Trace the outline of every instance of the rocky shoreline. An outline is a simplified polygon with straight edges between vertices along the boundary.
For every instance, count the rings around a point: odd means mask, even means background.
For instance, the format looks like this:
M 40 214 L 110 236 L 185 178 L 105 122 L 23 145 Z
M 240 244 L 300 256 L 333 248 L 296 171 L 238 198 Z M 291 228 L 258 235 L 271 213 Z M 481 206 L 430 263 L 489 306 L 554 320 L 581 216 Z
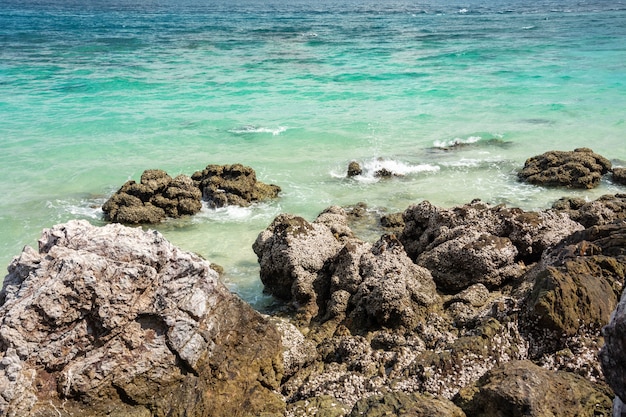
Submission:
M 476 201 L 450 208 L 437 207 L 425 201 L 374 221 L 363 205 L 327 208 L 313 222 L 287 213 L 277 216 L 253 244 L 265 290 L 276 298 L 276 308 L 262 315 L 226 289 L 210 262 L 174 246 L 158 233 L 114 223 L 98 228 L 84 221 L 73 221 L 44 230 L 37 250 L 27 247 L 11 264 L 0 294 L 0 414 L 10 416 L 380 416 L 384 415 L 477 417 L 516 416 L 620 416 L 626 396 L 624 359 L 626 299 L 620 300 L 626 276 L 626 194 L 615 194 L 589 202 L 564 197 L 547 210 L 529 211 Z M 147 171 L 140 184 L 126 183 L 112 199 L 140 201 L 138 213 L 157 206 L 163 196 L 177 200 L 178 213 L 188 197 L 210 199 L 217 205 L 235 202 L 224 198 L 226 183 L 217 184 L 215 165 L 187 179 L 172 179 L 163 172 Z M 589 184 L 612 169 L 587 150 L 576 150 L 586 166 L 544 164 L 547 169 L 580 184 Z M 376 224 L 378 240 L 367 242 L 355 233 L 361 223 Z M 571 179 L 572 172 L 579 172 L 585 180 Z M 154 194 L 142 200 L 148 187 Z M 526 164 L 537 166 L 538 156 Z

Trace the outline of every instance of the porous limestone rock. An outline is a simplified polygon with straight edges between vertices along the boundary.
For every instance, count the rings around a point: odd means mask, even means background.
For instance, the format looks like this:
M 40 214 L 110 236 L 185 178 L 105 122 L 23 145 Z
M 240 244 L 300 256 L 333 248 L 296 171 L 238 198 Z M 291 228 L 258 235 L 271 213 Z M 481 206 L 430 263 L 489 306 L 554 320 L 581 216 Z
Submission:
M 132 180 L 128 181 L 114 194 L 105 203 L 102 208 L 106 219 L 114 222 L 128 224 L 157 223 L 168 217 L 176 218 L 185 215 L 191 215 L 199 212 L 202 206 L 201 201 L 201 193 L 190 178 L 184 175 L 179 175 L 173 179 L 163 170 L 144 170 L 139 184 Z
M 264 285 L 265 291 L 277 297 L 295 304 L 306 322 L 317 315 L 324 300 L 319 300 L 317 295 L 326 293 L 329 285 L 327 275 L 324 270 L 327 263 L 341 249 L 341 244 L 334 235 L 329 227 L 321 223 L 309 222 L 301 217 L 286 214 L 282 214 L 275 218 L 268 228 L 259 234 L 253 245 L 253 250 L 257 254 L 260 266 L 260 278 Z
M 616 184 L 626 185 L 626 168 L 621 167 L 619 168 L 613 168 L 612 171 L 612 178 L 613 182 L 618 183 Z
M 465 411 L 467 417 L 498 417 L 502 416 L 519 417 L 593 416 L 610 416 L 612 408 L 610 390 L 605 384 L 598 384 L 590 382 L 578 375 L 569 372 L 551 371 L 538 366 L 529 361 L 511 361 L 492 370 L 480 379 L 477 383 L 462 390 L 453 401 Z
M 282 415 L 285 403 L 275 392 L 282 377 L 282 352 L 280 336 L 275 327 L 249 306 L 228 291 L 208 262 L 195 255 L 176 248 L 157 232 L 111 224 L 104 227 L 95 227 L 84 221 L 73 221 L 44 230 L 37 251 L 28 247 L 11 264 L 0 295 L 0 414 L 8 416 L 105 416 L 109 415 L 154 416 L 185 416 Z
M 595 153 L 590 148 L 579 148 L 572 151 L 552 151 L 527 159 L 523 168 L 518 174 L 519 179 L 534 184 L 548 186 L 560 186 L 574 188 L 590 189 L 598 186 L 602 176 L 611 170 L 611 161 Z
M 565 214 L 554 211 L 526 212 L 517 208 L 507 208 L 503 205 L 491 206 L 478 200 L 468 204 L 447 209 L 435 207 L 427 201 L 411 206 L 404 211 L 405 228 L 399 237 L 411 259 L 430 270 L 439 290 L 447 292 L 456 292 L 477 283 L 481 283 L 492 289 L 521 276 L 525 271 L 525 266 L 539 260 L 543 251 L 575 231 L 583 228 L 580 224 L 573 221 Z
M 567 339 L 586 332 L 600 337 L 600 329 L 609 322 L 610 314 L 615 308 L 626 278 L 626 221 L 621 220 L 612 223 L 591 227 L 573 234 L 545 253 L 543 259 L 528 275 L 534 276 L 534 287 L 527 300 L 524 320 L 533 334 L 542 333 L 542 342 L 539 347 L 545 351 L 564 349 Z
M 565 212 L 575 221 L 579 222 L 587 228 L 596 225 L 606 224 L 621 219 L 626 219 L 626 194 L 617 194 L 613 195 L 604 195 L 593 201 L 588 202 L 580 198 L 569 198 L 565 197 L 558 200 L 552 205 L 557 210 Z
M 240 164 L 224 165 L 217 165 L 211 164 L 201 171 L 196 171 L 191 177 L 202 192 L 202 198 L 208 202 L 210 207 L 216 208 L 228 205 L 248 206 L 252 203 L 268 199 L 277 197 L 281 190 L 279 186 L 270 184 L 266 184 L 257 180 L 256 173 L 252 168 Z

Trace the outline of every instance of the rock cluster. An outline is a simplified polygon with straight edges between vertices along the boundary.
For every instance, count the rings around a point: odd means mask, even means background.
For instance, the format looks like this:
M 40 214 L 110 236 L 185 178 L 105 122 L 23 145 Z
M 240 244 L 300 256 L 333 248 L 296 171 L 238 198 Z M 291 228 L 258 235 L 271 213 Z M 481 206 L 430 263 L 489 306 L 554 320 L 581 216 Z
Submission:
M 612 393 L 604 381 L 596 354 L 602 343 L 601 328 L 608 323 L 626 277 L 626 259 L 622 255 L 626 234 L 625 207 L 620 204 L 624 196 L 604 196 L 596 202 L 606 215 L 587 215 L 594 220 L 589 227 L 571 219 L 599 211 L 585 206 L 530 212 L 477 202 L 448 209 L 438 208 L 425 201 L 404 211 L 404 228 L 399 235 L 384 234 L 374 243 L 362 241 L 352 232 L 350 211 L 331 206 L 311 223 L 300 217 L 282 214 L 260 235 L 254 245 L 266 291 L 283 300 L 286 315 L 293 324 L 287 336 L 305 347 L 296 361 L 286 365 L 281 390 L 287 402 L 287 415 L 448 415 L 472 417 L 510 415 L 610 415 Z M 293 357 L 298 348 L 284 347 L 287 357 Z
M 238 164 L 231 165 L 208 165 L 204 170 L 195 172 L 192 176 L 192 178 L 202 192 L 203 199 L 207 201 L 211 207 L 215 208 L 230 205 L 248 206 L 249 204 L 269 198 L 275 198 L 281 190 L 278 186 L 264 183 L 257 181 L 255 172 L 252 168 Z
M 284 403 L 276 393 L 282 376 L 282 366 L 280 336 L 275 326 L 226 289 L 207 261 L 173 246 L 158 233 L 112 224 L 98 229 L 83 221 L 73 221 L 44 231 L 37 251 L 28 247 L 12 263 L 0 294 L 0 416 L 108 416 L 194 416 L 283 415 Z
M 179 175 L 173 179 L 165 172 L 161 170 L 145 170 L 141 176 L 140 184 L 131 179 L 125 183 L 102 207 L 107 220 L 119 223 L 131 224 L 150 223 L 157 223 L 168 217 L 177 217 L 195 214 L 201 210 L 201 192 L 187 175 Z
M 578 148 L 571 152 L 567 151 L 551 151 L 528 159 L 523 168 L 517 175 L 520 179 L 532 184 L 550 186 L 562 186 L 574 188 L 590 189 L 598 185 L 602 176 L 611 170 L 611 161 L 595 153 L 590 148 Z
M 139 183 L 129 179 L 116 193 L 112 195 L 102 207 L 106 220 L 119 223 L 130 224 L 157 223 L 168 217 L 173 218 L 195 214 L 201 210 L 203 198 L 213 208 L 229 205 L 247 206 L 252 203 L 277 196 L 280 191 L 278 186 L 265 184 L 257 180 L 255 171 L 251 168 L 238 164 L 233 165 L 209 165 L 202 171 L 198 171 L 191 176 L 180 175 L 172 179 L 167 173 L 161 170 L 145 170 Z

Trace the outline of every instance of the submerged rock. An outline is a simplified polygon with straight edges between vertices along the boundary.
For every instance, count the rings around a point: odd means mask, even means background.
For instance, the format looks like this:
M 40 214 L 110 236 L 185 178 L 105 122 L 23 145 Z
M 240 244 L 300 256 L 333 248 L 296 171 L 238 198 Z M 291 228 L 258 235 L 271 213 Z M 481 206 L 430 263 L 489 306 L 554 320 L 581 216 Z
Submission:
M 145 170 L 142 175 L 139 183 L 129 179 L 102 207 L 106 219 L 118 223 L 132 224 L 149 223 L 157 223 L 168 217 L 176 218 L 185 215 L 191 215 L 199 212 L 202 206 L 201 201 L 201 193 L 190 178 L 184 175 L 179 175 L 173 179 L 165 172 L 161 170 Z
M 615 183 L 623 185 L 626 185 L 626 168 L 613 168 L 612 173 L 612 179 Z
M 347 176 L 350 177 L 361 175 L 363 171 L 360 164 L 355 161 L 353 161 L 349 163 L 347 172 Z
M 257 180 L 255 171 L 251 168 L 240 164 L 234 164 L 232 165 L 208 165 L 204 170 L 195 172 L 192 177 L 202 192 L 202 198 L 208 202 L 211 207 L 222 207 L 228 205 L 248 206 L 252 203 L 276 197 L 281 190 L 277 185 L 266 184 Z
M 0 297 L 0 414 L 8 416 L 41 415 L 60 415 L 103 416 L 107 415 L 206 416 L 259 415 L 263 412 L 282 416 L 285 404 L 274 392 L 282 379 L 281 340 L 276 328 L 249 306 L 228 291 L 208 262 L 173 246 L 158 233 L 113 224 L 103 227 L 94 227 L 84 221 L 72 221 L 43 231 L 38 252 L 28 247 L 10 265 Z
M 591 189 L 598 185 L 602 176 L 611 170 L 611 161 L 595 153 L 590 148 L 578 148 L 571 152 L 563 151 L 552 151 L 530 158 L 526 161 L 523 169 L 518 173 L 518 177 L 522 180 L 532 184 L 548 186 L 561 186 L 573 188 Z

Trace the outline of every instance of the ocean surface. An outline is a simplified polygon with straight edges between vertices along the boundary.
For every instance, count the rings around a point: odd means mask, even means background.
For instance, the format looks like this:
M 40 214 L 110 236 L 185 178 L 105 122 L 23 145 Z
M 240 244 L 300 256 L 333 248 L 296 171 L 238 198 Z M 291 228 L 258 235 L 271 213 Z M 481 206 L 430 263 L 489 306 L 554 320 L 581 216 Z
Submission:
M 281 199 L 247 208 L 204 209 L 198 215 L 153 226 L 174 243 L 225 267 L 227 285 L 257 306 L 265 303 L 252 244 L 257 236 L 281 211 L 312 219 L 327 206 L 366 202 L 372 210 L 400 211 L 425 199 L 445 207 L 477 199 L 529 209 L 545 209 L 561 196 L 574 195 L 592 200 L 603 194 L 626 191 L 606 179 L 595 191 L 550 190 L 517 182 L 516 173 L 527 158 L 548 151 L 588 147 L 612 160 L 614 166 L 626 166 L 626 1 L 595 0 L 435 0 L 413 1 L 383 0 L 132 0 L 0 0 L 0 267 L 3 271 L 24 245 L 35 246 L 42 229 L 77 217 L 103 225 L 101 204 L 128 179 L 138 180 L 144 169 L 161 168 L 171 175 L 190 174 L 210 164 L 242 163 L 255 169 L 260 180 L 282 186 Z M 366 170 L 356 179 L 345 179 L 348 162 L 358 160 Z M 378 180 L 372 173 L 383 166 L 404 176 Z

